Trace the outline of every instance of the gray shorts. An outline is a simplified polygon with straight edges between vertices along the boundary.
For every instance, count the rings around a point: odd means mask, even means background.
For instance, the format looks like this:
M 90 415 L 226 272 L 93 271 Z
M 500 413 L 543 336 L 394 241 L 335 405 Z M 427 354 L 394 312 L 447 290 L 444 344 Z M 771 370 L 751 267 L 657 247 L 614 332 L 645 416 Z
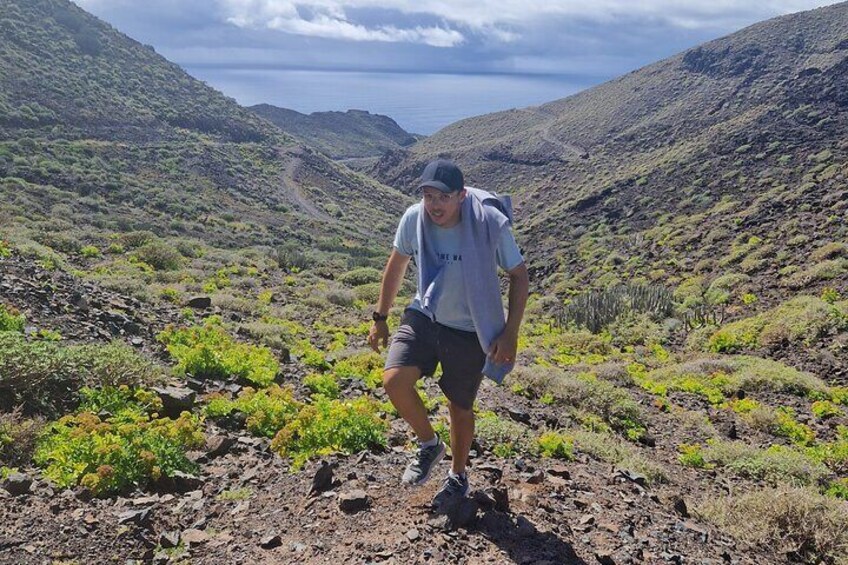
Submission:
M 476 333 L 452 328 L 432 321 L 424 314 L 408 307 L 402 316 L 401 323 L 391 342 L 386 359 L 385 369 L 403 366 L 414 366 L 420 368 L 423 376 L 432 376 L 440 362 L 443 374 L 438 383 L 447 398 L 456 405 L 471 410 L 482 379 L 482 371 L 486 356 L 480 345 Z

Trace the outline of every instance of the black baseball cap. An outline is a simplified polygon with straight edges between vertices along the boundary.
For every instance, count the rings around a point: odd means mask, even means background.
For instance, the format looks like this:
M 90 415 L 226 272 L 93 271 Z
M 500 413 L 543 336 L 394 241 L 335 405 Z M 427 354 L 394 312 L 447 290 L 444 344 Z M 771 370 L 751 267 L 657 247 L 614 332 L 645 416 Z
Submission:
M 459 168 L 451 161 L 443 159 L 437 159 L 429 163 L 425 168 L 422 174 L 417 187 L 419 191 L 425 187 L 432 187 L 446 193 L 456 192 L 464 189 L 464 180 L 463 175 Z

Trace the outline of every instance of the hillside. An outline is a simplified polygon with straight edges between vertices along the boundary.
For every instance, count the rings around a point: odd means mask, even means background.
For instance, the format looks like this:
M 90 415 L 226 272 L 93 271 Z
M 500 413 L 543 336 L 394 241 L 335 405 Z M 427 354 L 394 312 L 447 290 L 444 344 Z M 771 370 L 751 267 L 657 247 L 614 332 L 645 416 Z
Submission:
M 353 159 L 371 157 L 377 157 L 390 150 L 404 147 L 415 143 L 420 137 L 405 131 L 390 117 L 359 110 L 316 112 L 307 115 L 288 109 L 266 104 L 259 104 L 249 108 L 259 115 L 278 126 L 282 130 L 303 140 L 311 146 L 318 149 L 333 159 Z
M 406 205 L 397 194 L 339 166 L 216 91 L 187 75 L 177 66 L 64 0 L 4 1 L 0 37 L 0 201 L 4 228 L 48 246 L 51 240 L 64 239 L 66 250 L 76 250 L 88 244 L 106 248 L 111 233 L 146 230 L 167 238 L 192 240 L 218 247 L 278 246 L 283 243 L 316 247 L 335 238 L 351 239 L 353 247 L 376 239 L 387 240 L 393 228 L 385 212 L 399 213 Z M 376 195 L 383 209 L 358 204 Z
M 378 169 L 393 186 L 411 186 L 418 162 L 442 150 L 460 160 L 475 185 L 517 190 L 519 231 L 537 278 L 521 330 L 516 368 L 501 387 L 485 381 L 476 404 L 476 429 L 469 462 L 470 496 L 438 511 L 429 503 L 448 467 L 444 461 L 421 489 L 404 488 L 398 479 L 413 453 L 414 436 L 389 401 L 381 380 L 385 357 L 365 345 L 391 233 L 408 198 L 339 164 L 193 79 L 168 62 L 65 1 L 0 1 L 0 450 L 0 563 L 460 563 L 467 564 L 798 563 L 842 565 L 848 561 L 848 315 L 844 206 L 843 51 L 830 48 L 845 6 L 768 22 L 740 33 L 770 55 L 754 58 L 767 68 L 780 58 L 786 84 L 739 81 L 751 64 L 739 61 L 737 40 L 725 39 L 574 97 L 535 109 L 467 120 L 382 161 Z M 438 433 L 448 441 L 448 401 L 434 379 L 422 379 L 419 392 Z M 687 89 L 663 80 L 685 77 L 692 91 L 741 89 L 711 115 L 684 104 Z M 387 322 L 394 331 L 415 287 L 406 280 Z M 806 48 L 819 49 L 816 73 L 788 65 Z
M 423 163 L 437 155 L 450 155 L 463 166 L 470 183 L 513 194 L 521 211 L 520 235 L 530 257 L 536 284 L 563 297 L 588 285 L 602 287 L 616 281 L 653 281 L 673 288 L 697 276 L 707 283 L 730 271 L 750 278 L 750 287 L 766 306 L 797 290 L 819 291 L 826 286 L 844 287 L 846 280 L 845 252 L 830 257 L 826 247 L 843 243 L 847 237 L 846 202 L 848 91 L 848 4 L 843 3 L 760 23 L 570 97 L 539 106 L 467 119 L 449 126 L 409 149 L 385 156 L 372 172 L 387 185 L 405 187 Z

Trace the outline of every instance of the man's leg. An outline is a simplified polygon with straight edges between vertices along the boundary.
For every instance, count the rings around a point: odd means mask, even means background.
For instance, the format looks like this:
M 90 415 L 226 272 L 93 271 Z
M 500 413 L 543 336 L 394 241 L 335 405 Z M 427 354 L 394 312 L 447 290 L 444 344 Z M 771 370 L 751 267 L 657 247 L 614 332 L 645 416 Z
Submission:
M 390 367 L 384 371 L 383 378 L 384 387 L 392 403 L 400 415 L 412 428 L 420 442 L 428 442 L 434 438 L 435 433 L 431 424 L 425 407 L 415 388 L 415 384 L 421 375 L 421 369 L 415 366 Z
M 393 404 L 401 415 L 410 425 L 418 437 L 419 446 L 415 459 L 405 468 L 401 481 L 411 485 L 423 485 L 429 478 L 433 470 L 445 454 L 446 448 L 444 442 L 437 437 L 429 421 L 426 409 L 415 388 L 415 383 L 420 376 L 422 370 L 415 366 L 402 366 L 386 369 L 384 373 L 384 386 Z
M 450 424 L 451 447 L 452 459 L 452 472 L 455 474 L 461 474 L 465 472 L 468 456 L 473 440 L 475 425 L 475 418 L 473 409 L 469 409 L 463 408 L 453 402 L 449 402 Z

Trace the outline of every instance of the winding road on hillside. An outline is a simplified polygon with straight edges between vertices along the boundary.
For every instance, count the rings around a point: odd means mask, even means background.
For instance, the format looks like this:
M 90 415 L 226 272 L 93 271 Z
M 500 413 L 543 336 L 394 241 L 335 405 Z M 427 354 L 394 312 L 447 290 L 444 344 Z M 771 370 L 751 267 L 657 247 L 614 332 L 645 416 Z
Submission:
M 575 144 L 567 143 L 553 136 L 551 132 L 551 128 L 556 122 L 556 115 L 536 107 L 519 109 L 520 111 L 531 115 L 543 117 L 546 121 L 539 126 L 540 137 L 545 141 L 559 148 L 563 154 L 575 156 L 579 158 L 584 158 L 588 155 L 588 151 L 581 147 Z
M 292 203 L 308 214 L 317 219 L 328 222 L 333 221 L 330 216 L 315 206 L 304 194 L 300 185 L 295 179 L 295 173 L 297 168 L 300 163 L 300 158 L 296 153 L 290 152 L 283 152 L 280 157 L 288 159 L 281 180 L 283 188 Z

